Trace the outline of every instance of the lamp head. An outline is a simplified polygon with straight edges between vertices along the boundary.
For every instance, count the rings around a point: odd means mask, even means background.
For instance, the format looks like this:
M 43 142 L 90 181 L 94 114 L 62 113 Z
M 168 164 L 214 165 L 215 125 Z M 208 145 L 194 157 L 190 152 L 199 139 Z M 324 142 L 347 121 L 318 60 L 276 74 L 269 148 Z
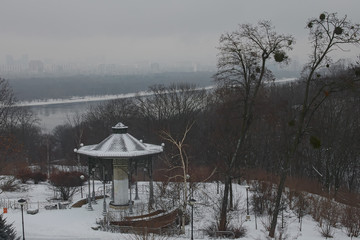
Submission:
M 18 203 L 23 206 L 26 202 L 26 200 L 24 199 L 20 199 L 19 198 Z
M 192 199 L 189 200 L 189 204 L 192 206 L 195 205 L 196 201 L 196 200 L 192 198 Z

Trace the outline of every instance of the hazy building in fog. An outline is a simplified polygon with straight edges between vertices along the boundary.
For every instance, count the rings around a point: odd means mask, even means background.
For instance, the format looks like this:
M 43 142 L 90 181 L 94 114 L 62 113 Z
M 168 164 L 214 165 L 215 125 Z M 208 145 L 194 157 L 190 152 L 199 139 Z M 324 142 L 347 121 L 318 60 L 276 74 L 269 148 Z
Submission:
M 32 73 L 40 73 L 44 72 L 44 65 L 42 61 L 40 60 L 30 60 L 29 63 L 29 71 Z
M 14 64 L 14 60 L 12 55 L 6 55 L 6 64 L 9 65 L 13 65 Z
M 150 64 L 150 69 L 152 73 L 160 73 L 160 64 L 156 62 L 154 62 Z

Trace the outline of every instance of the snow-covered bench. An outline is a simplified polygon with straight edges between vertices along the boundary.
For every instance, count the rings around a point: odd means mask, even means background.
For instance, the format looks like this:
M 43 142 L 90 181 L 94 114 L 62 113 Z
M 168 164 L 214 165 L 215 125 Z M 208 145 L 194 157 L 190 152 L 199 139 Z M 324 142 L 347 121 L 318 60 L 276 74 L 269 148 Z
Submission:
M 46 205 L 45 208 L 47 210 L 53 210 L 58 209 L 58 204 L 52 204 L 50 205 Z
M 27 212 L 27 214 L 35 215 L 36 214 L 39 212 L 39 209 L 28 209 Z

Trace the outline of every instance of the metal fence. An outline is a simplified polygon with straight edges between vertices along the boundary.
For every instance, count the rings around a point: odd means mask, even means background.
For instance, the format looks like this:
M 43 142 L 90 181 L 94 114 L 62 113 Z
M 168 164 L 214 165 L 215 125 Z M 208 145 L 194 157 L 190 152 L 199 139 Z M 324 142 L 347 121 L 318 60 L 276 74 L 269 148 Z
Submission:
M 64 209 L 68 207 L 69 203 L 70 202 L 58 202 L 60 201 L 48 202 L 50 201 L 43 202 L 37 201 L 39 202 L 26 202 L 24 205 L 24 210 L 33 209 L 45 209 L 49 210 L 52 209 Z M 7 199 L 0 199 L 0 209 L 6 208 L 9 209 L 20 209 L 21 207 L 17 200 L 11 199 L 13 200 Z
M 145 235 L 154 233 L 157 234 L 161 235 L 174 236 L 179 234 L 179 230 L 177 229 L 171 229 L 157 228 L 137 227 L 127 226 L 107 225 L 103 225 L 102 227 L 101 225 L 101 230 L 106 231 L 117 233 L 126 233 L 138 235 Z
M 199 229 L 197 230 L 193 230 L 193 235 L 194 239 L 210 239 L 208 238 L 216 239 L 225 238 L 230 239 L 228 238 L 234 239 L 235 237 L 235 233 L 231 231 L 211 231 L 203 229 Z M 185 233 L 185 235 L 180 235 L 181 238 L 182 236 L 188 239 L 192 238 L 191 237 L 191 229 L 188 229 Z
M 176 236 L 176 238 L 180 238 L 189 239 L 191 238 L 191 231 L 189 228 L 184 234 L 180 234 L 180 229 L 176 229 L 172 228 L 168 229 L 160 228 L 143 228 L 127 226 L 107 225 L 102 225 L 100 230 L 116 233 L 125 233 L 145 236 L 146 235 L 155 233 L 156 234 L 170 236 Z M 209 231 L 201 229 L 197 230 L 193 230 L 193 235 L 194 239 L 208 239 L 210 238 L 215 239 L 228 238 L 235 239 L 235 234 L 231 231 Z
M 17 200 L 4 199 L 0 199 L 0 208 L 15 209 L 20 209 L 20 205 Z M 27 204 L 24 205 L 25 209 L 27 209 Z

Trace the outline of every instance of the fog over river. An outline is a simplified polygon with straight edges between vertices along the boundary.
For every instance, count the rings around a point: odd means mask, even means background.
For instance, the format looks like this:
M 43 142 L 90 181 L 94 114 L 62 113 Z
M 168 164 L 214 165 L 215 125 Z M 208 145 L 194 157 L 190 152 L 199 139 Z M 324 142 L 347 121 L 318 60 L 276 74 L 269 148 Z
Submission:
M 104 100 L 102 101 L 76 102 L 65 103 L 51 104 L 44 105 L 28 106 L 37 116 L 40 122 L 40 126 L 43 132 L 49 133 L 57 126 L 66 123 L 67 119 L 72 118 L 76 113 L 81 114 L 85 113 L 88 108 L 104 102 L 109 101 L 110 100 Z
M 35 114 L 39 120 L 40 127 L 42 128 L 42 131 L 48 133 L 52 131 L 56 126 L 64 124 L 76 114 L 82 114 L 86 112 L 92 106 L 96 106 L 107 102 L 116 99 L 125 98 L 129 98 L 137 96 L 144 96 L 151 95 L 151 92 L 139 92 L 137 93 L 132 93 L 112 95 L 93 96 L 79 97 L 75 97 L 67 99 L 49 99 L 45 101 L 40 101 L 20 102 L 16 105 L 20 106 L 29 107 L 31 111 Z M 208 87 L 204 89 L 208 89 Z

